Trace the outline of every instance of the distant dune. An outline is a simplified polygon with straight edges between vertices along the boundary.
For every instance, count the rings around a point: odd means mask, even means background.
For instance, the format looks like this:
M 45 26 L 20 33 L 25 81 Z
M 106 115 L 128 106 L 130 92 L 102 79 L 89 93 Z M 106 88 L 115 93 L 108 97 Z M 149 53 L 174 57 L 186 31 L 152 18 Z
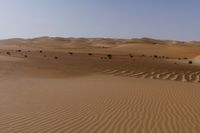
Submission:
M 159 40 L 147 38 L 135 39 L 122 39 L 100 38 L 72 38 L 50 37 L 38 37 L 40 38 L 26 39 L 14 39 L 2 40 L 0 41 L 0 45 L 1 49 L 11 49 L 15 47 L 16 48 L 29 49 L 38 49 L 53 50 L 53 51 L 57 50 L 64 51 L 62 50 L 85 51 L 97 52 L 101 53 L 105 52 L 120 53 L 124 54 L 125 53 L 133 53 L 140 54 L 155 55 L 153 54 L 175 57 L 179 56 L 180 57 L 186 56 L 191 58 L 194 57 L 198 56 L 200 52 L 200 42 L 185 42 L 181 41 Z

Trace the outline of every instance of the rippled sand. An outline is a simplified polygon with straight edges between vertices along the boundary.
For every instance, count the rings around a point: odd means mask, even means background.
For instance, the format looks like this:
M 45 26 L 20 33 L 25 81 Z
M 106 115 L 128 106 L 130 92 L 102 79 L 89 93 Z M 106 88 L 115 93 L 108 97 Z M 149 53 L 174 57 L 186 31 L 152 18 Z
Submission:
M 136 133 L 141 132 L 158 133 L 162 132 L 187 133 L 198 133 L 200 130 L 199 122 L 200 123 L 200 96 L 200 84 L 185 83 L 169 81 L 161 81 L 145 79 L 139 79 L 123 77 L 115 77 L 103 75 L 92 75 L 90 76 L 78 77 L 74 78 L 60 79 L 30 78 L 23 78 L 1 79 L 0 92 L 0 133 L 11 133 L 15 132 L 24 133 L 78 133 L 112 133 Z

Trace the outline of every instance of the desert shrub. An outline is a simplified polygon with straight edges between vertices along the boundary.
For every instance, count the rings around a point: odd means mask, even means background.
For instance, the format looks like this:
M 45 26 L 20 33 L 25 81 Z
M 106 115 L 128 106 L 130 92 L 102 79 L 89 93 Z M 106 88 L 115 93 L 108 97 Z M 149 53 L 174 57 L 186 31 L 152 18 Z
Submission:
M 43 53 L 43 51 L 41 50 L 38 52 Z
M 71 55 L 73 55 L 73 53 L 71 52 L 68 53 Z
M 57 55 L 56 57 L 55 55 L 54 59 L 58 59 Z
M 109 54 L 107 55 L 108 59 L 112 59 L 112 56 L 113 55 Z
M 131 54 L 128 55 L 130 56 L 128 57 L 133 58 L 133 55 Z
M 29 56 L 25 55 L 23 56 L 26 58 Z
M 193 62 L 192 61 L 188 61 L 188 64 L 193 64 Z
M 7 55 L 11 55 L 11 53 L 10 52 L 6 52 Z
M 92 56 L 92 53 L 88 53 L 89 56 Z
M 17 50 L 17 52 L 23 52 L 21 50 Z
M 183 58 L 186 60 L 189 58 L 185 57 Z
M 158 56 L 156 55 L 154 55 L 154 58 L 158 58 Z

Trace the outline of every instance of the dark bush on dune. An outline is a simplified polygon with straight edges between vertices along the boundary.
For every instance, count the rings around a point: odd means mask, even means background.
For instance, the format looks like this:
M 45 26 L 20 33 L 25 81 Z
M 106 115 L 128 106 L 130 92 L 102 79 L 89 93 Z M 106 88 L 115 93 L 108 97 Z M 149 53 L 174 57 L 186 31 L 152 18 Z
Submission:
M 21 50 L 17 50 L 17 52 L 23 52 Z
M 43 51 L 41 50 L 38 52 L 43 53 Z
M 158 56 L 156 55 L 154 55 L 154 58 L 158 58 Z
M 92 53 L 88 53 L 89 56 L 92 56 Z
M 25 55 L 23 56 L 26 58 L 29 56 Z
M 193 64 L 193 62 L 192 61 L 188 61 L 188 64 Z
M 128 57 L 133 58 L 133 55 L 131 54 L 128 55 L 130 56 Z
M 71 52 L 68 53 L 71 55 L 73 55 L 73 53 Z
M 55 55 L 54 59 L 58 59 L 57 55 L 56 57 Z
M 112 59 L 112 56 L 113 55 L 109 54 L 107 55 L 108 59 Z
M 11 53 L 10 52 L 6 52 L 7 55 L 11 55 Z

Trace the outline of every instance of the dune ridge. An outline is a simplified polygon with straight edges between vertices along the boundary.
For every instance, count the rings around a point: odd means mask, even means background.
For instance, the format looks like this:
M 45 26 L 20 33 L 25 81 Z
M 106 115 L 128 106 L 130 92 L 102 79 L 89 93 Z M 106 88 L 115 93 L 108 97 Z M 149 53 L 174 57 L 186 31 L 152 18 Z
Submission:
M 4 49 L 22 49 L 26 50 L 31 49 L 40 50 L 40 49 L 52 51 L 64 51 L 69 50 L 75 52 L 87 52 L 108 53 L 106 52 L 113 53 L 121 53 L 123 54 L 132 53 L 149 55 L 153 55 L 156 54 L 161 56 L 162 55 L 174 57 L 180 57 L 184 58 L 186 56 L 189 58 L 193 58 L 199 55 L 200 51 L 200 43 L 197 41 L 186 42 L 182 41 L 168 40 L 161 40 L 148 38 L 134 39 L 125 39 L 103 38 L 72 38 L 52 37 L 37 37 L 39 38 L 25 39 L 16 38 L 14 39 L 0 40 L 0 47 Z

